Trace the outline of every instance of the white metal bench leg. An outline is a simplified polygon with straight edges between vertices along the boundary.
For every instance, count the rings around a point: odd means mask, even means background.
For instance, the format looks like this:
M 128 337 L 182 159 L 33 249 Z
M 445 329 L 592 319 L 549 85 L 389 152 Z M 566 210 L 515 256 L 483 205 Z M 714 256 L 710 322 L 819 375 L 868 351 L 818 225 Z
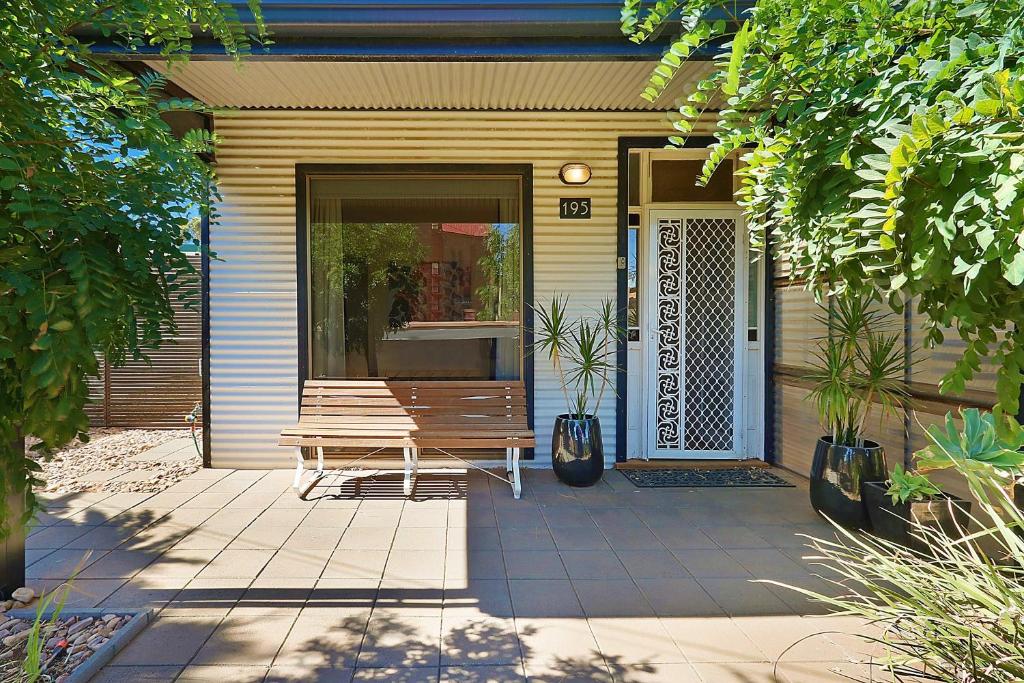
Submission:
M 404 493 L 407 497 L 412 494 L 413 489 L 418 468 L 418 448 L 405 447 L 403 451 L 405 462 L 405 469 L 403 487 Z
M 293 488 L 295 488 L 300 498 L 304 498 L 316 485 L 324 476 L 325 472 L 324 467 L 324 456 L 322 447 L 316 447 L 317 459 L 317 469 L 312 472 L 308 482 L 304 486 L 302 480 L 305 472 L 304 463 L 304 455 L 301 448 L 297 455 L 297 462 L 295 476 L 293 482 Z
M 520 499 L 521 495 L 521 483 L 519 463 L 521 449 L 517 448 L 512 448 L 507 450 L 512 452 L 507 455 L 507 459 L 511 461 L 508 465 L 510 481 L 515 499 Z
M 295 475 L 293 483 L 293 488 L 298 489 L 301 483 L 301 479 L 304 471 L 304 455 L 301 448 L 298 448 L 296 455 L 296 459 L 297 461 Z

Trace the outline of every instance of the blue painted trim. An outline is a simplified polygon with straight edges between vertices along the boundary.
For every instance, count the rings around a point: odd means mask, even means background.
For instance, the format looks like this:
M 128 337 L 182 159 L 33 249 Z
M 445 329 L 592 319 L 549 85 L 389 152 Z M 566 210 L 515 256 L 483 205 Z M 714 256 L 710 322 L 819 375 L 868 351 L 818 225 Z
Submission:
M 374 40 L 285 38 L 275 35 L 275 44 L 266 48 L 255 47 L 249 59 L 259 61 L 400 61 L 419 60 L 442 61 L 655 61 L 661 58 L 666 44 L 660 42 L 636 45 L 625 40 L 566 39 L 562 40 L 453 39 L 445 40 Z M 114 55 L 121 60 L 148 59 L 161 54 L 157 48 L 143 47 L 134 52 L 111 42 L 98 41 L 93 48 L 94 53 Z M 210 41 L 198 40 L 193 45 L 190 59 L 198 61 L 229 59 L 221 44 Z M 711 45 L 696 53 L 692 59 L 712 60 L 718 50 Z

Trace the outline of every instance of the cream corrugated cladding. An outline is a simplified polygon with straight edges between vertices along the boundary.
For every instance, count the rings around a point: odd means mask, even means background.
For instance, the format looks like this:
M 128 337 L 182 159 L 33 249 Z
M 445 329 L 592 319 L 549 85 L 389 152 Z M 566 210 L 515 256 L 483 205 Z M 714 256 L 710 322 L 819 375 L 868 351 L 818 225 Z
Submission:
M 216 128 L 223 141 L 217 160 L 221 195 L 220 222 L 211 228 L 211 248 L 219 258 L 210 264 L 210 317 L 212 462 L 215 467 L 251 468 L 291 466 L 293 450 L 276 446 L 279 429 L 296 420 L 297 374 L 297 322 L 295 244 L 295 163 L 531 163 L 534 175 L 534 300 L 547 303 L 554 292 L 571 292 L 576 313 L 616 294 L 617 145 L 619 136 L 669 135 L 665 113 L 468 112 L 373 112 L 248 110 L 217 118 Z M 565 409 L 553 372 L 543 358 L 536 359 L 534 419 L 538 437 L 537 462 L 549 461 L 548 443 L 554 416 Z M 591 196 L 594 216 L 589 220 L 559 220 L 559 196 Z M 557 171 L 564 162 L 588 162 L 594 177 L 587 186 L 570 188 L 560 183 Z M 615 429 L 614 400 L 605 400 L 601 413 L 607 459 L 614 459 Z

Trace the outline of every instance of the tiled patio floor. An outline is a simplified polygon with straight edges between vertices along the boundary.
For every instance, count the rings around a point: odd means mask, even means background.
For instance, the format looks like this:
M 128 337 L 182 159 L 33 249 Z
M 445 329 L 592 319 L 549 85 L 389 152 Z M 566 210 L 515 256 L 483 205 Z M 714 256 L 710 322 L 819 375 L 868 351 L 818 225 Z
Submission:
M 773 663 L 785 649 L 803 637 L 826 631 L 859 632 L 862 626 L 849 618 L 810 616 L 821 611 L 794 592 L 750 582 L 757 577 L 817 586 L 796 533 L 829 533 L 808 507 L 806 489 L 637 489 L 614 470 L 594 489 L 571 489 L 558 484 L 549 470 L 527 472 L 523 499 L 515 502 L 506 486 L 479 473 L 422 475 L 413 500 L 403 497 L 398 476 L 316 490 L 303 502 L 289 488 L 291 472 L 203 470 L 160 494 L 76 494 L 52 501 L 40 527 L 29 537 L 29 585 L 54 587 L 83 561 L 72 602 L 85 606 L 152 607 L 159 612 L 155 622 L 107 667 L 97 681 L 463 681 L 475 683 L 531 680 L 546 683 L 577 681 L 749 683 L 775 680 L 797 683 L 847 680 L 831 670 L 856 671 L 865 646 L 850 635 L 816 635 L 784 654 L 775 679 Z

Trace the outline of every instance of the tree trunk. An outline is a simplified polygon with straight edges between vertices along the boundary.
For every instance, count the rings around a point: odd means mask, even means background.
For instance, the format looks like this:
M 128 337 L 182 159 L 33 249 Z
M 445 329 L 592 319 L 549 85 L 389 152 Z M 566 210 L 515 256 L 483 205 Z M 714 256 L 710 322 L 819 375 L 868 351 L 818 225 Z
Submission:
M 12 591 L 25 585 L 25 546 L 26 530 L 20 520 L 25 508 L 25 497 L 15 494 L 10 494 L 5 502 L 6 506 L 6 514 L 9 521 L 11 531 L 7 538 L 0 542 L 0 596 L 4 599 L 9 598 Z M 17 452 L 24 452 L 24 438 L 18 438 L 13 445 Z

